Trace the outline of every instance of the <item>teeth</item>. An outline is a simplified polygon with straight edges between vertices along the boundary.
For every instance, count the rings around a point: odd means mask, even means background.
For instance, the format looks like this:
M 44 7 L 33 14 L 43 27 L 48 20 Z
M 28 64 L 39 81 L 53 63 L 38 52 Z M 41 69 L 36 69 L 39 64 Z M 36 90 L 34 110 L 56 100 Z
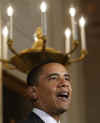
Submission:
M 68 98 L 69 94 L 70 93 L 60 93 L 56 96 L 61 97 Z

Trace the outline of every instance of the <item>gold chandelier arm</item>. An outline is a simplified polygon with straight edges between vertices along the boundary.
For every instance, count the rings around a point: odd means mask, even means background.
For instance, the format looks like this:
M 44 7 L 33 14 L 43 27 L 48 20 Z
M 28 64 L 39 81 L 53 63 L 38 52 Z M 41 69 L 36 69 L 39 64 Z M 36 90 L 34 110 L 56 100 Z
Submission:
M 46 41 L 47 41 L 45 36 L 42 37 L 43 42 L 42 51 L 45 52 L 46 46 Z
M 10 62 L 11 61 L 7 60 L 0 58 L 0 62 L 4 64 L 9 64 Z
M 14 55 L 18 55 L 18 53 L 14 50 L 13 45 L 13 40 L 9 39 L 8 40 L 7 44 L 8 42 L 8 46 L 10 50 Z
M 70 52 L 66 54 L 68 55 L 72 54 L 77 48 L 79 44 L 79 41 L 77 40 L 73 40 L 72 44 L 72 48 Z
M 4 64 L 4 65 L 7 69 L 14 70 L 17 68 L 15 67 L 10 64 Z
M 82 50 L 81 53 L 80 57 L 76 58 L 72 58 L 72 60 L 70 57 L 69 62 L 69 63 L 73 63 L 78 62 L 83 60 L 87 55 L 88 54 L 86 50 Z
M 9 69 L 15 69 L 15 67 L 11 65 L 10 61 L 9 60 L 5 60 L 5 59 L 0 59 L 0 61 L 5 67 Z M 11 65 L 11 66 L 10 65 Z

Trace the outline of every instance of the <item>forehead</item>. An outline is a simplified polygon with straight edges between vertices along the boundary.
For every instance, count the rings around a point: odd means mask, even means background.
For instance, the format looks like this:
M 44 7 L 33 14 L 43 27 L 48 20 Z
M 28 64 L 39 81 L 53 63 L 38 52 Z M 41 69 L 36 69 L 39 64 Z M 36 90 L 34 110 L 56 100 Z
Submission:
M 59 63 L 47 63 L 49 64 L 45 64 L 42 68 L 43 71 L 41 72 L 47 72 L 45 73 L 50 72 L 50 73 L 53 72 L 68 72 L 68 68 L 65 68 L 65 66 Z

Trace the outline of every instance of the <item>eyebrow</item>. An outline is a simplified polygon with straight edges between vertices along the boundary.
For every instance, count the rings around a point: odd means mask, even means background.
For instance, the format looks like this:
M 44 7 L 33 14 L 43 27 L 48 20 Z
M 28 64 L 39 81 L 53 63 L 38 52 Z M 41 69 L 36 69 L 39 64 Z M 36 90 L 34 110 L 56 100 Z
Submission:
M 52 76 L 56 76 L 54 75 L 59 76 L 59 73 L 52 73 L 47 76 L 48 78 Z M 70 77 L 70 74 L 69 73 L 65 73 L 64 76 L 67 77 L 67 76 Z
M 65 73 L 64 76 L 66 76 L 70 77 L 70 74 L 69 73 Z

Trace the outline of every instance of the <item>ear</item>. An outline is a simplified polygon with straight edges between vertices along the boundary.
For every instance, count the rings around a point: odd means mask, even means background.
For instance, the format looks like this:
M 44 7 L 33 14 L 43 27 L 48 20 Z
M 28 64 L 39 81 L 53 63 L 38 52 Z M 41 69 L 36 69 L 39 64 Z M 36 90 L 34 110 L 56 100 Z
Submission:
M 37 92 L 37 88 L 38 87 L 34 86 L 32 88 L 32 99 L 37 100 L 38 98 Z
M 37 94 L 37 90 L 36 86 L 29 86 L 28 88 L 27 86 L 26 95 L 29 99 L 36 101 L 34 100 L 37 100 L 37 96 L 38 98 Z

